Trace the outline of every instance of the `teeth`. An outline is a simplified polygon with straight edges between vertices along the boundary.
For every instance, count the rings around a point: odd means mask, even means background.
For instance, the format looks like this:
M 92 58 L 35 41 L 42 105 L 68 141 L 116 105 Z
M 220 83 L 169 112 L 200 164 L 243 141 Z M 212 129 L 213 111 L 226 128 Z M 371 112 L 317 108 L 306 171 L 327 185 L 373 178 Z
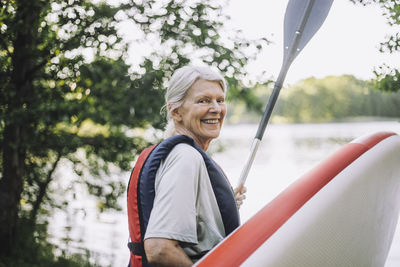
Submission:
M 215 124 L 219 122 L 219 120 L 217 119 L 211 119 L 207 120 L 203 120 L 203 122 L 210 124 Z

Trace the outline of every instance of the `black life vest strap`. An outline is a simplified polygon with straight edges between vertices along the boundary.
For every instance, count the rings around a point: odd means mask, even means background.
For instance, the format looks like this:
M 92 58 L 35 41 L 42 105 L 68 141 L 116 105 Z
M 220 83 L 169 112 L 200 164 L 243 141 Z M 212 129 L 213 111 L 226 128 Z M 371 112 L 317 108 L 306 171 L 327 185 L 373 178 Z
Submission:
M 197 255 L 191 256 L 188 257 L 193 261 L 196 261 L 200 259 L 208 253 L 210 251 L 205 251 Z
M 127 244 L 129 249 L 132 253 L 136 255 L 144 257 L 143 256 L 145 255 L 144 246 L 142 242 L 139 243 L 135 242 L 130 242 Z
M 145 254 L 143 243 L 131 242 L 130 242 L 127 244 L 129 249 L 132 253 L 136 255 L 141 256 L 143 257 Z M 210 251 L 206 251 L 197 255 L 189 256 L 191 259 L 196 261 L 198 260 L 208 253 Z

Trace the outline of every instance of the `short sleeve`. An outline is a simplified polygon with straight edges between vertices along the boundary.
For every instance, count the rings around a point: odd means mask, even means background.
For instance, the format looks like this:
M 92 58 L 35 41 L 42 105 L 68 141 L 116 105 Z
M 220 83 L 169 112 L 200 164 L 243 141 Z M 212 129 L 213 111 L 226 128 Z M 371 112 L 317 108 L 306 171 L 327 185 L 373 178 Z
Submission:
M 150 215 L 149 221 L 145 235 L 145 239 L 150 238 L 167 238 L 190 244 L 197 244 L 196 211 L 196 202 L 200 176 L 202 171 L 206 170 L 203 158 L 197 150 L 186 144 L 178 144 L 170 153 L 163 163 L 161 164 L 156 176 L 155 193 L 154 205 Z

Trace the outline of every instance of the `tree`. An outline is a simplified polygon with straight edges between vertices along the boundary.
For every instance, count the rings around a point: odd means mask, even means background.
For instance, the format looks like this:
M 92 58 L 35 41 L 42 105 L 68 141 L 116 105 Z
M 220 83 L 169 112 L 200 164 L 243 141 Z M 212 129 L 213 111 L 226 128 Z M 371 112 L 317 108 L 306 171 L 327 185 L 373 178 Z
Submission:
M 376 77 L 375 88 L 382 91 L 391 92 L 400 91 L 400 71 L 397 69 L 393 69 L 388 66 L 384 64 L 378 68 L 375 72 Z M 356 3 L 360 3 L 364 5 L 375 3 L 379 5 L 383 11 L 383 15 L 386 17 L 388 24 L 394 27 L 400 25 L 400 5 L 399 1 L 395 0 L 350 0 L 351 2 Z M 391 53 L 400 52 L 400 33 L 397 32 L 396 34 L 388 37 L 385 41 L 380 44 L 380 52 L 387 53 L 385 52 Z
M 400 106 L 400 92 L 389 94 L 379 91 L 373 89 L 373 85 L 369 81 L 360 80 L 351 75 L 343 75 L 339 76 L 328 76 L 320 79 L 312 78 L 305 79 L 289 87 L 284 91 L 276 113 L 279 116 L 285 117 L 285 121 L 290 122 L 326 122 L 338 120 L 345 120 L 366 117 L 400 117 L 400 111 L 397 106 Z
M 91 194 L 97 196 L 103 209 L 118 208 L 116 200 L 126 189 L 121 180 L 104 180 L 111 166 L 115 165 L 124 170 L 129 170 L 136 154 L 149 144 L 143 136 L 132 133 L 132 129 L 162 128 L 164 121 L 158 112 L 163 103 L 163 90 L 165 81 L 173 70 L 194 60 L 205 62 L 225 73 L 233 95 L 241 95 L 240 80 L 245 74 L 242 69 L 261 47 L 261 42 L 245 41 L 238 32 L 223 34 L 223 23 L 227 18 L 222 12 L 222 6 L 213 0 L 199 1 L 176 0 L 164 1 L 147 0 L 143 1 L 129 0 L 114 4 L 103 1 L 77 0 L 38 0 L 22 1 L 1 0 L 0 11 L 0 127 L 1 157 L 0 198 L 0 257 L 12 257 L 17 250 L 18 225 L 26 221 L 35 226 L 39 218 L 46 220 L 41 214 L 51 206 L 58 205 L 49 189 L 50 183 L 63 177 L 55 177 L 54 172 L 62 161 L 71 161 L 75 172 Z M 129 44 L 119 30 L 124 23 L 130 26 L 137 36 L 134 44 L 149 44 L 147 55 L 134 65 L 127 64 Z M 251 92 L 247 92 L 243 96 L 251 98 Z

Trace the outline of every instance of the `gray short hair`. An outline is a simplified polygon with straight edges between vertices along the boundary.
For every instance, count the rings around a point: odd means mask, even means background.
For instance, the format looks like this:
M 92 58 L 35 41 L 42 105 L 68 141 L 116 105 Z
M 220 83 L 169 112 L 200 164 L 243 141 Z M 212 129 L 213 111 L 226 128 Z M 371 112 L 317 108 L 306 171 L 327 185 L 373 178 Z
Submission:
M 165 137 L 171 136 L 175 134 L 175 126 L 171 116 L 171 112 L 181 106 L 186 96 L 188 91 L 195 82 L 200 79 L 218 82 L 225 93 L 226 93 L 227 89 L 226 81 L 220 73 L 211 69 L 210 67 L 196 66 L 185 66 L 176 70 L 172 76 L 168 84 L 167 90 L 165 94 L 165 106 L 162 108 L 166 110 L 168 123 L 165 130 Z

